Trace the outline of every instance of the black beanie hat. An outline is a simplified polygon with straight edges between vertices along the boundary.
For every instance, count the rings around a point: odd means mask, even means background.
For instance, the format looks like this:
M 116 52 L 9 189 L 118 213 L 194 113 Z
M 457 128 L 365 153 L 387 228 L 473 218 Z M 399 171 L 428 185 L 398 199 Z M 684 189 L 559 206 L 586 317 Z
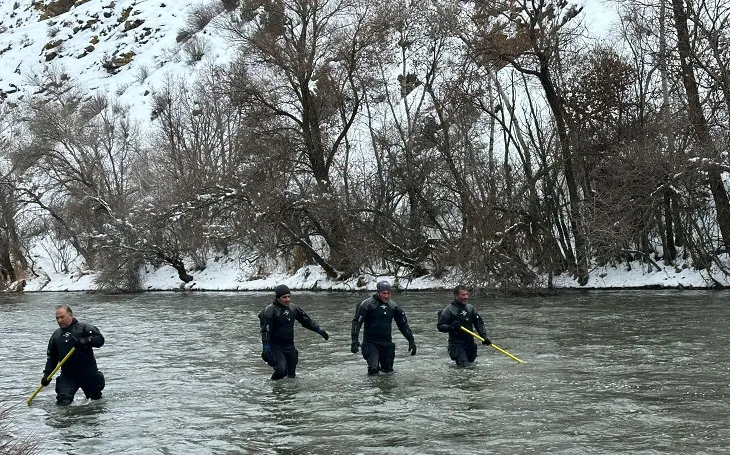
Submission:
M 289 289 L 286 285 L 282 284 L 275 287 L 275 295 L 277 299 L 287 294 L 291 294 Z
M 389 291 L 391 291 L 391 286 L 389 282 L 387 281 L 381 281 L 377 283 L 376 287 L 378 292 Z

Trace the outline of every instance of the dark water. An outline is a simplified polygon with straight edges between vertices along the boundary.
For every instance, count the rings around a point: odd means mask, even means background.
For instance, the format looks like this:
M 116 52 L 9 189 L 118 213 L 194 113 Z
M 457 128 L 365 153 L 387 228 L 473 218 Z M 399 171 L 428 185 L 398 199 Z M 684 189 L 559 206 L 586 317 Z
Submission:
M 728 293 L 631 291 L 564 295 L 559 297 L 520 299 L 471 299 L 487 321 L 488 336 L 498 345 L 525 361 L 520 365 L 489 347 L 480 347 L 478 364 L 466 369 L 456 369 L 446 355 L 446 335 L 435 331 L 435 312 L 451 301 L 449 293 L 411 293 L 393 297 L 407 312 L 416 337 L 419 355 L 409 357 L 405 340 L 395 331 L 397 347 L 395 373 L 368 378 L 362 357 L 349 353 L 350 323 L 355 304 L 367 295 L 336 293 L 294 293 L 294 300 L 332 335 L 328 342 L 300 327 L 296 328 L 300 361 L 296 380 L 269 381 L 270 369 L 261 361 L 257 313 L 269 300 L 269 293 L 155 293 L 133 296 L 97 296 L 71 293 L 0 296 L 2 324 L 0 399 L 10 405 L 15 435 L 35 437 L 47 454 L 624 454 L 673 454 L 726 453 L 730 444 L 730 368 L 726 351 L 730 342 Z M 29 408 L 23 402 L 38 386 L 44 364 L 46 343 L 55 325 L 54 306 L 69 303 L 80 319 L 97 325 L 108 340 L 96 357 L 108 381 L 104 400 L 86 401 L 80 391 L 73 406 L 58 409 L 51 386 L 40 393 Z

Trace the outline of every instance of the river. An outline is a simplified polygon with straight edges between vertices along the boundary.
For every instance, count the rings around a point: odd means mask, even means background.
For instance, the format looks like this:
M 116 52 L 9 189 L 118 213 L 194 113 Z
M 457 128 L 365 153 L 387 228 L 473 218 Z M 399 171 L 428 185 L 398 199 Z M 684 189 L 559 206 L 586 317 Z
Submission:
M 452 299 L 448 292 L 412 292 L 392 297 L 407 312 L 418 346 L 417 356 L 408 356 L 407 343 L 394 326 L 396 361 L 393 374 L 368 377 L 363 357 L 349 352 L 351 321 L 355 306 L 367 293 L 293 292 L 293 300 L 331 335 L 329 342 L 297 325 L 296 336 L 300 359 L 296 379 L 269 381 L 271 369 L 261 361 L 257 312 L 271 300 L 271 293 L 229 293 L 187 292 L 108 296 L 80 293 L 43 293 L 0 295 L 0 314 L 5 325 L 0 351 L 0 401 L 9 411 L 14 435 L 35 439 L 44 454 L 266 454 L 278 455 L 331 454 L 724 454 L 730 444 L 730 366 L 728 356 L 730 309 L 727 292 L 695 291 L 646 291 L 570 292 L 558 296 L 523 298 L 471 298 L 487 323 L 487 332 L 493 343 L 525 361 L 521 365 L 489 347 L 479 347 L 479 359 L 472 367 L 456 368 L 446 354 L 446 335 L 435 331 L 436 313 Z M 87 401 L 80 390 L 72 406 L 57 408 L 52 385 L 43 390 L 28 408 L 24 402 L 40 383 L 48 338 L 55 328 L 54 307 L 69 303 L 80 320 L 95 324 L 106 337 L 106 344 L 95 352 L 107 382 L 103 400 Z

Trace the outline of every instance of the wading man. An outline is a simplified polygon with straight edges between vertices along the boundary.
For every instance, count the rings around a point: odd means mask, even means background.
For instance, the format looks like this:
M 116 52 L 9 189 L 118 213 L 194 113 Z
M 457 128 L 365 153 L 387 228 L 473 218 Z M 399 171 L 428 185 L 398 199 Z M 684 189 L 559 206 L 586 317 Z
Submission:
M 297 321 L 304 327 L 319 334 L 326 340 L 330 339 L 328 333 L 322 329 L 300 308 L 296 305 L 291 303 L 291 294 L 289 288 L 285 285 L 278 285 L 275 289 L 275 300 L 264 308 L 259 315 L 263 348 L 261 356 L 264 361 L 275 369 L 270 379 L 277 380 L 286 377 L 294 378 L 296 374 L 296 368 L 298 361 L 298 352 L 294 344 L 294 322 Z
M 92 348 L 100 348 L 104 343 L 104 337 L 95 326 L 78 321 L 73 315 L 71 308 L 67 305 L 61 305 L 56 308 L 55 317 L 59 328 L 55 330 L 50 339 L 47 350 L 47 360 L 41 382 L 42 386 L 47 386 L 50 382 L 47 377 L 74 346 L 75 351 L 61 367 L 61 373 L 56 380 L 57 405 L 68 405 L 72 402 L 77 391 L 80 387 L 87 398 L 94 400 L 100 399 L 105 385 L 105 380 L 103 375 L 98 369 Z
M 484 340 L 482 344 L 487 345 L 491 344 L 486 334 L 484 322 L 474 306 L 468 303 L 469 295 L 468 289 L 462 285 L 457 285 L 454 289 L 454 301 L 438 313 L 437 330 L 449 333 L 448 344 L 448 353 L 458 366 L 464 366 L 475 361 L 477 354 L 477 346 L 474 337 L 461 329 L 463 327 L 471 331 L 476 331 Z
M 391 285 L 386 281 L 379 281 L 376 286 L 377 293 L 357 305 L 352 324 L 351 336 L 352 336 L 351 352 L 356 354 L 361 347 L 363 358 L 367 361 L 368 375 L 376 375 L 380 372 L 388 373 L 393 371 L 395 352 L 395 345 L 392 340 L 392 323 L 394 319 L 400 331 L 408 341 L 410 354 L 415 356 L 417 347 L 413 335 L 404 312 L 391 298 Z M 359 330 L 364 323 L 363 345 L 359 343 Z

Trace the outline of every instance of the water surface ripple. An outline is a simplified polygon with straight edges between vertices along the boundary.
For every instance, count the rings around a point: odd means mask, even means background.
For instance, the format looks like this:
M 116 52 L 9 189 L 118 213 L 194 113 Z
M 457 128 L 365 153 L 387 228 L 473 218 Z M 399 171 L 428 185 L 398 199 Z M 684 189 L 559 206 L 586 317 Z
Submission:
M 394 374 L 368 377 L 363 359 L 349 352 L 351 319 L 355 304 L 367 294 L 294 292 L 294 300 L 332 335 L 328 342 L 300 327 L 296 328 L 300 362 L 296 380 L 269 381 L 270 369 L 261 361 L 257 313 L 270 300 L 269 293 L 152 293 L 128 296 L 102 296 L 78 293 L 0 295 L 0 311 L 6 327 L 1 345 L 0 401 L 10 405 L 14 435 L 35 437 L 46 454 L 435 454 L 726 454 L 730 439 L 726 416 L 730 415 L 730 370 L 727 359 L 729 309 L 727 292 L 620 291 L 565 294 L 555 297 L 494 299 L 471 299 L 487 321 L 488 335 L 498 344 L 526 362 L 520 365 L 490 348 L 480 348 L 479 361 L 471 367 L 458 370 L 446 356 L 446 336 L 435 330 L 436 312 L 450 301 L 449 293 L 422 292 L 394 295 L 395 300 L 406 310 L 418 344 L 418 356 L 409 357 L 405 340 L 396 332 L 397 354 Z M 71 407 L 56 408 L 52 386 L 41 392 L 29 408 L 23 402 L 38 385 L 44 363 L 46 343 L 55 326 L 53 308 L 62 302 L 71 305 L 80 319 L 97 325 L 108 340 L 96 357 L 108 380 L 104 399 L 97 402 L 85 401 L 81 392 Z

